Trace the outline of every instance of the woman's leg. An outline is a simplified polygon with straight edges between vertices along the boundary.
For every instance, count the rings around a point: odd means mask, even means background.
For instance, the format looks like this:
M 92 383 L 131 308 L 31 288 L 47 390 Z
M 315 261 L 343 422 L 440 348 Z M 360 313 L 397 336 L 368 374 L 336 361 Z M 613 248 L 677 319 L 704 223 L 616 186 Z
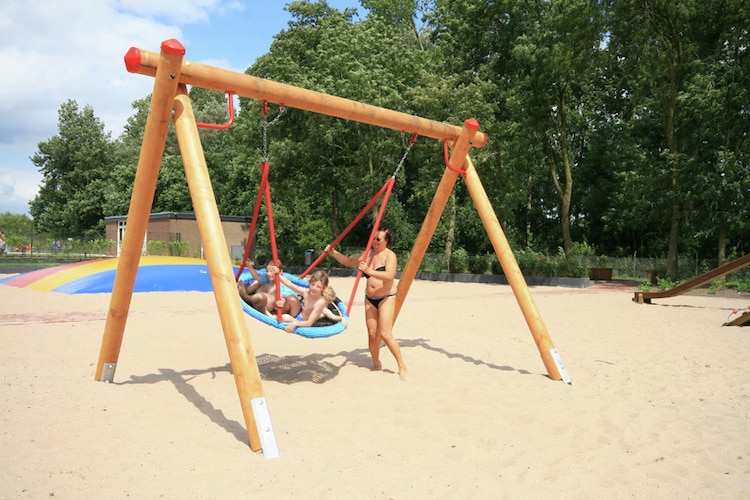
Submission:
M 365 299 L 365 308 L 366 324 L 368 336 L 368 346 L 373 362 L 373 370 L 381 370 L 381 364 L 379 358 L 381 338 L 378 333 L 378 309 L 376 308 Z
M 378 323 L 379 336 L 386 345 L 396 360 L 399 370 L 399 375 L 402 381 L 405 381 L 407 377 L 407 368 L 403 360 L 399 344 L 392 333 L 392 328 L 394 320 L 396 302 L 395 297 L 389 297 L 382 301 L 378 310 L 379 314 Z

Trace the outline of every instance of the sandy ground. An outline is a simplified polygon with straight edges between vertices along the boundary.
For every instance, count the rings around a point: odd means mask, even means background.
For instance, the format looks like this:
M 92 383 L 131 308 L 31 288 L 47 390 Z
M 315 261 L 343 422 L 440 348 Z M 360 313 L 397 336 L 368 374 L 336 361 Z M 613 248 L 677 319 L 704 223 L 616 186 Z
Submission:
M 384 371 L 371 372 L 361 302 L 355 302 L 351 326 L 340 336 L 313 340 L 287 334 L 247 318 L 280 455 L 272 460 L 251 451 L 213 293 L 135 293 L 113 384 L 93 381 L 110 295 L 66 295 L 0 286 L 0 498 L 397 498 L 540 498 L 750 498 L 750 327 L 721 327 L 734 308 L 748 307 L 750 297 L 687 295 L 639 305 L 631 301 L 633 288 L 603 283 L 586 289 L 532 287 L 532 294 L 573 385 L 550 380 L 510 286 L 415 281 L 394 330 L 410 370 L 408 382 L 400 382 L 392 356 L 383 348 Z M 333 278 L 337 290 L 350 290 L 352 278 Z

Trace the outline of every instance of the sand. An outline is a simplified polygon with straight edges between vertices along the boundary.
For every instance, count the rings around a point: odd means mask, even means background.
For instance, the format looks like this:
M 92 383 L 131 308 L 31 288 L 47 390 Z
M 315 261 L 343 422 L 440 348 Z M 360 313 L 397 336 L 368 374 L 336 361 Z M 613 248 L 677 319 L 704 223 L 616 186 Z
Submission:
M 586 289 L 531 287 L 531 292 L 573 384 L 549 380 L 532 337 L 509 286 L 416 281 L 394 329 L 410 371 L 408 382 L 400 382 L 392 356 L 383 347 L 381 372 L 371 372 L 360 293 L 349 328 L 342 335 L 314 340 L 290 335 L 247 318 L 280 455 L 272 460 L 251 450 L 212 293 L 135 293 L 114 380 L 111 384 L 94 381 L 109 295 L 67 295 L 0 286 L 0 499 L 31 498 L 439 498 L 750 498 L 750 327 L 721 327 L 733 309 L 747 307 L 750 298 L 685 295 L 642 306 L 632 302 L 632 286 L 597 285 Z M 331 280 L 337 290 L 349 290 L 351 277 Z

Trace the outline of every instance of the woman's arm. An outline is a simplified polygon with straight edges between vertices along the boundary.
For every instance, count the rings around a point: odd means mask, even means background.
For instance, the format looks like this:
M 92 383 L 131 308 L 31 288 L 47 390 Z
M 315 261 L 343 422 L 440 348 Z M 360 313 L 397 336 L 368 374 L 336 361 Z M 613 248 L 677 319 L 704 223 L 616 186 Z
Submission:
M 326 249 L 333 258 L 341 264 L 348 267 L 356 267 L 359 263 L 361 259 L 362 255 L 355 257 L 348 256 L 329 246 L 326 247 Z

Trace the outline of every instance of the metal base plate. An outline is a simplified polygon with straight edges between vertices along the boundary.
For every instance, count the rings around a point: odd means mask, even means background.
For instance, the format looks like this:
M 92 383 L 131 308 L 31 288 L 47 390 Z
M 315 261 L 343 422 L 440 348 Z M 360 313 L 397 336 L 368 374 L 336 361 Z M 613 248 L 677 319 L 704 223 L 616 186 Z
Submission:
M 256 398 L 251 400 L 251 404 L 256 424 L 259 434 L 264 455 L 266 459 L 276 458 L 280 456 L 279 451 L 265 398 Z
M 115 371 L 116 367 L 116 363 L 105 363 L 103 366 L 100 381 L 105 382 L 112 383 L 113 381 Z
M 563 382 L 569 385 L 573 384 L 569 377 L 558 352 L 556 349 L 550 349 L 550 353 L 554 360 L 561 376 Z

